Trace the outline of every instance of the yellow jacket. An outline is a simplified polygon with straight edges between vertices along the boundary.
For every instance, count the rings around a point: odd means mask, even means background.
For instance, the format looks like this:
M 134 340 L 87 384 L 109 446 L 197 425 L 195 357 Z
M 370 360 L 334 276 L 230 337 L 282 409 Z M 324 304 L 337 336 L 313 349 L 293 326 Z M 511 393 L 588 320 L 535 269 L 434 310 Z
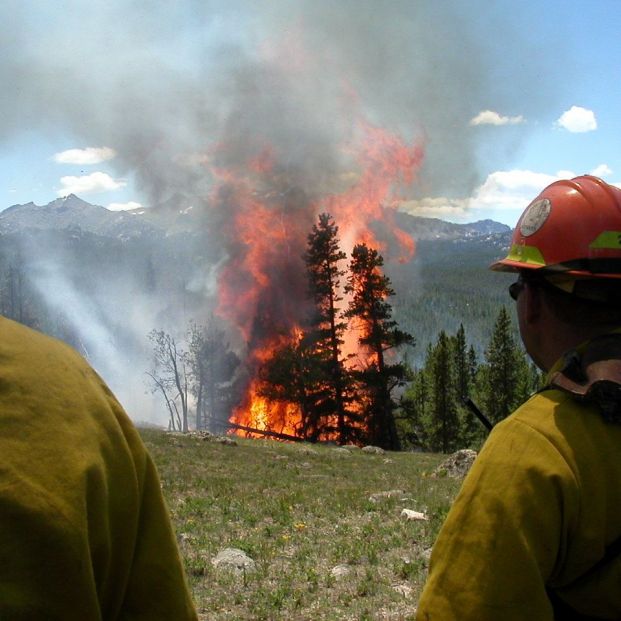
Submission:
M 138 435 L 117 401 L 95 372 L 70 347 L 0 317 L 0 620 L 22 621 L 171 620 L 183 621 L 196 619 L 156 470 Z
M 581 614 L 602 619 L 621 619 L 621 556 L 591 576 L 580 578 L 603 557 L 606 547 L 621 536 L 621 426 L 606 423 L 595 406 L 581 404 L 560 390 L 547 390 L 534 396 L 509 417 L 494 428 L 466 479 L 434 545 L 428 579 L 418 606 L 417 621 L 552 621 L 554 614 L 545 589 L 552 588 L 561 599 Z

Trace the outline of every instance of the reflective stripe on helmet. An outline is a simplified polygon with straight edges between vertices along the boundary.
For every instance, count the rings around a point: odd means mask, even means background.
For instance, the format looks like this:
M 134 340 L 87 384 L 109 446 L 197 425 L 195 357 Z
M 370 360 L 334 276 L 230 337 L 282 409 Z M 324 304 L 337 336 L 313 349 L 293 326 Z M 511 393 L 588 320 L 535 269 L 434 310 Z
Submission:
M 596 249 L 621 249 L 621 231 L 603 231 L 589 246 L 589 248 Z
M 520 244 L 513 244 L 505 260 L 513 261 L 525 264 L 529 266 L 533 266 L 544 267 L 546 264 L 545 260 L 539 249 L 533 246 L 529 246 Z

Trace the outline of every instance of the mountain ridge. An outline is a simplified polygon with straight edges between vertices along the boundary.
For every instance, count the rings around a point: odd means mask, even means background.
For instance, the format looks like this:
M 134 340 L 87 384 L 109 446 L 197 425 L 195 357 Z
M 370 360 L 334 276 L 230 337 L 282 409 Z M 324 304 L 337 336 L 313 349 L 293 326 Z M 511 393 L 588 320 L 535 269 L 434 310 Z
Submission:
M 162 237 L 172 233 L 191 232 L 196 224 L 197 216 L 190 205 L 179 208 L 184 203 L 179 196 L 174 206 L 169 201 L 166 205 L 122 211 L 114 211 L 85 201 L 74 194 L 56 199 L 45 205 L 37 205 L 33 202 L 13 205 L 0 212 L 0 234 L 18 233 L 27 229 L 54 230 L 76 229 L 106 237 L 113 237 L 127 240 L 138 237 Z M 468 223 L 454 223 L 439 219 L 420 216 L 398 211 L 396 215 L 396 223 L 416 240 L 459 240 L 490 237 L 505 236 L 512 230 L 508 226 L 489 219 Z
M 165 233 L 149 222 L 138 220 L 136 216 L 127 212 L 118 212 L 109 210 L 105 207 L 89 203 L 71 193 L 66 197 L 56 199 L 45 205 L 37 205 L 33 202 L 13 205 L 0 213 L 0 234 L 11 234 L 20 233 L 26 230 L 78 230 L 106 237 L 125 239 L 147 236 L 161 236 Z
M 102 365 L 102 374 L 123 387 L 126 372 L 118 372 L 105 357 L 98 358 L 101 344 L 93 335 L 101 330 L 130 361 L 144 356 L 145 317 L 150 317 L 156 328 L 170 330 L 186 324 L 188 316 L 201 322 L 211 311 L 219 281 L 222 249 L 215 234 L 207 241 L 204 231 L 208 220 L 199 203 L 195 207 L 183 197 L 154 208 L 123 212 L 111 211 L 71 195 L 41 206 L 30 203 L 8 207 L 0 215 L 0 312 L 24 322 L 87 351 L 94 351 L 93 360 Z M 497 309 L 506 302 L 506 275 L 488 271 L 487 266 L 505 254 L 510 241 L 510 227 L 490 220 L 459 224 L 397 212 L 393 222 L 415 239 L 416 250 L 411 260 L 403 263 L 386 248 L 386 271 L 398 295 L 391 301 L 399 327 L 415 335 L 418 343 L 410 359 L 413 364 L 422 364 L 428 344 L 434 342 L 440 329 L 453 335 L 462 323 L 478 353 L 484 351 Z

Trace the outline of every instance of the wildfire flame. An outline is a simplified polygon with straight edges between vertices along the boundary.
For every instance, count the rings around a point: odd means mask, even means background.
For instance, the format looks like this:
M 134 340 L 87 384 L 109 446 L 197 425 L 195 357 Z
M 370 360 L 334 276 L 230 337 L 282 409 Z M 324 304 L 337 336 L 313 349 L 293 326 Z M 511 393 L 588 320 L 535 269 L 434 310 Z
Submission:
M 274 431 L 280 434 L 292 436 L 298 435 L 300 414 L 298 407 L 295 404 L 270 400 L 260 395 L 260 389 L 259 382 L 255 379 L 251 383 L 245 396 L 244 401 L 235 411 L 230 421 L 260 431 Z
M 419 144 L 408 145 L 399 136 L 365 122 L 360 124 L 356 142 L 346 147 L 357 169 L 349 186 L 344 191 L 311 198 L 287 184 L 286 170 L 278 167 L 279 155 L 270 147 L 262 147 L 256 155 L 235 169 L 217 168 L 213 171 L 219 182 L 212 201 L 220 210 L 232 210 L 234 215 L 228 219 L 222 234 L 236 243 L 235 251 L 222 269 L 219 281 L 219 313 L 240 330 L 248 345 L 247 367 L 249 379 L 245 394 L 231 417 L 231 422 L 247 427 L 293 435 L 299 432 L 301 413 L 295 404 L 270 401 L 262 395 L 258 369 L 277 348 L 299 341 L 307 307 L 307 284 L 303 259 L 308 235 L 320 212 L 329 212 L 338 226 L 341 248 L 349 255 L 355 245 L 363 242 L 383 253 L 389 246 L 392 252 L 398 247 L 400 261 L 408 261 L 416 249 L 410 236 L 395 224 L 395 214 L 400 189 L 412 183 L 423 158 L 423 150 Z M 358 336 L 353 330 L 345 335 L 344 352 L 356 352 Z

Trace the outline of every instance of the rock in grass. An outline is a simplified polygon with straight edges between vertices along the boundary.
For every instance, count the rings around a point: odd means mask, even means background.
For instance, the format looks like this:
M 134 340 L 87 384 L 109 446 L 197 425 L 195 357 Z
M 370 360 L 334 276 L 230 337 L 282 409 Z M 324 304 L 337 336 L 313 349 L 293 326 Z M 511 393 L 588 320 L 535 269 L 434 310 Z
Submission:
M 228 548 L 220 551 L 212 561 L 213 566 L 218 569 L 230 570 L 236 573 L 240 574 L 252 572 L 256 569 L 256 564 L 254 560 L 241 550 L 233 548 Z
M 408 509 L 403 509 L 400 515 L 404 518 L 409 521 L 427 521 L 428 517 L 424 513 Z
M 299 453 L 303 455 L 313 455 L 313 456 L 318 454 L 317 450 L 314 449 L 308 446 L 303 446 L 299 449 Z
M 401 584 L 400 585 L 396 585 L 392 587 L 394 591 L 400 594 L 404 597 L 409 599 L 412 595 L 413 589 L 407 585 Z
M 341 564 L 332 568 L 331 573 L 332 576 L 337 579 L 343 578 L 352 573 L 352 569 L 349 565 L 345 564 Z
M 350 450 L 344 447 L 337 447 L 333 449 L 332 448 L 332 453 L 335 455 L 342 457 L 347 457 L 351 456 L 351 454 Z
M 375 503 L 379 502 L 385 499 L 392 498 L 402 498 L 405 493 L 403 490 L 396 489 L 382 492 L 378 492 L 373 494 L 369 497 L 369 501 Z
M 365 453 L 368 454 L 372 454 L 383 455 L 386 451 L 380 447 L 375 446 L 371 445 L 366 445 L 368 446 L 364 446 L 361 450 Z
M 217 443 L 222 444 L 228 446 L 237 446 L 237 442 L 233 439 L 227 436 L 217 436 L 214 441 Z
M 451 455 L 441 464 L 436 468 L 432 474 L 433 477 L 443 477 L 460 478 L 465 476 L 469 470 L 477 456 L 477 452 L 470 449 L 461 449 Z

